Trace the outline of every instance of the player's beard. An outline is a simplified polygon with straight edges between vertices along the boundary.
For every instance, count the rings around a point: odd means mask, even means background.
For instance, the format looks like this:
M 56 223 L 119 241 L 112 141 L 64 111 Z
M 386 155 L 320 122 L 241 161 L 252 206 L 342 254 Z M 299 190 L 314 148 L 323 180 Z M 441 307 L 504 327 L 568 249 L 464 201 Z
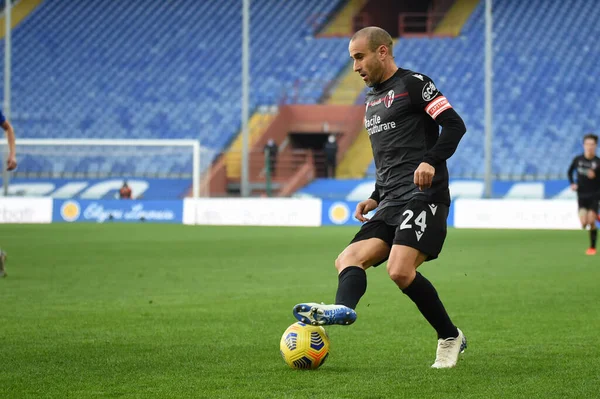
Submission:
M 373 62 L 368 65 L 368 74 L 367 72 L 368 80 L 365 84 L 369 87 L 372 87 L 381 82 L 383 68 L 377 60 L 373 60 Z

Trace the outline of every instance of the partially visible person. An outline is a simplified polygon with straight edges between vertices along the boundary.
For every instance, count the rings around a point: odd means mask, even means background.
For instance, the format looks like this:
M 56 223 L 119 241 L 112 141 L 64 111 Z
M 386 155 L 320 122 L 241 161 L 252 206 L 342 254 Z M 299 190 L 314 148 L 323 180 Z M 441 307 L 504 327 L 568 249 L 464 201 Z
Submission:
M 268 157 L 271 176 L 275 176 L 277 159 L 278 148 L 276 143 L 275 143 L 274 139 L 269 139 L 267 143 L 264 148 L 265 160 Z
M 575 157 L 570 166 L 568 172 L 568 177 L 572 190 L 577 192 L 579 214 L 579 218 L 583 229 L 589 229 L 590 242 L 590 246 L 586 251 L 587 255 L 596 255 L 597 232 L 596 221 L 598 217 L 598 202 L 600 198 L 600 158 L 596 156 L 598 137 L 597 135 L 590 133 L 584 136 L 583 141 L 583 154 Z M 574 179 L 574 172 L 576 172 L 577 180 Z
M 17 168 L 16 153 L 16 138 L 13 126 L 11 124 L 5 117 L 3 113 L 0 110 L 0 124 L 5 132 L 7 139 L 9 150 L 9 155 L 6 162 L 8 172 Z
M 122 186 L 120 190 L 119 191 L 119 198 L 122 199 L 132 199 L 132 191 L 129 186 L 128 187 L 127 181 L 124 181 Z
M 0 278 L 6 277 L 7 275 L 5 269 L 5 268 L 7 257 L 6 253 L 1 249 L 0 250 Z
M 9 172 L 17 168 L 16 154 L 16 140 L 13 126 L 11 124 L 5 117 L 0 110 L 0 124 L 5 132 L 7 139 L 9 150 L 9 154 L 6 163 L 6 168 Z M 0 247 L 0 278 L 7 276 L 5 268 L 7 259 L 7 254 Z
M 324 149 L 325 155 L 326 173 L 326 177 L 331 178 L 335 178 L 337 159 L 337 155 L 338 147 L 335 135 L 331 134 L 328 138 L 328 140 L 325 144 Z

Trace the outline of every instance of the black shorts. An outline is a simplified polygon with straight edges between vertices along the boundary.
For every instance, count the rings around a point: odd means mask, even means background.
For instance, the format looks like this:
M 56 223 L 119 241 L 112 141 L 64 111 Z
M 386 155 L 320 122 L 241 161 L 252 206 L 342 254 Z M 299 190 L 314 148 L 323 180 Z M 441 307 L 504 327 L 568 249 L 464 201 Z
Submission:
M 586 209 L 591 211 L 598 212 L 598 201 L 597 197 L 593 196 L 591 197 L 583 197 L 583 198 L 578 196 L 578 208 L 581 209 Z
M 377 211 L 373 218 L 364 223 L 351 242 L 352 243 L 372 238 L 378 238 L 386 242 L 389 246 L 396 245 L 404 245 L 414 248 L 427 255 L 426 261 L 435 260 L 440 253 L 447 234 L 447 220 L 449 209 L 446 204 L 429 204 L 420 200 L 413 200 L 403 206 L 389 206 Z M 385 262 L 387 258 L 375 265 L 375 267 Z

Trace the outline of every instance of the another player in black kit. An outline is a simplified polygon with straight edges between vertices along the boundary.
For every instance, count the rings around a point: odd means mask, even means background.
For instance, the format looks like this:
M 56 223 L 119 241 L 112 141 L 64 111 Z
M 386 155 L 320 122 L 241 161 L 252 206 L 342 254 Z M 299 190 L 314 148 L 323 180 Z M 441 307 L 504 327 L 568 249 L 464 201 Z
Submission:
M 437 332 L 438 344 L 434 368 L 447 368 L 455 366 L 459 355 L 466 347 L 466 340 L 462 332 L 452 323 L 433 285 L 416 270 L 423 262 L 436 259 L 441 251 L 446 235 L 446 223 L 450 202 L 448 175 L 446 161 L 455 151 L 466 129 L 462 120 L 429 77 L 420 73 L 398 68 L 392 55 L 392 38 L 385 30 L 375 27 L 368 27 L 357 32 L 350 41 L 349 50 L 356 71 L 371 89 L 367 95 L 365 125 L 369 134 L 377 171 L 376 187 L 370 198 L 358 204 L 355 215 L 360 221 L 365 222 L 350 244 L 338 257 L 335 263 L 339 278 L 335 306 L 315 303 L 300 303 L 292 311 L 298 320 L 316 325 L 339 324 L 352 324 L 356 318 L 355 308 L 366 291 L 367 283 L 365 270 L 387 261 L 388 275 L 416 305 L 425 318 Z M 377 212 L 370 221 L 364 215 L 377 208 Z
M 583 139 L 584 154 L 578 156 L 573 159 L 568 171 L 568 176 L 572 190 L 577 191 L 579 211 L 579 216 L 583 229 L 590 227 L 590 247 L 586 252 L 587 255 L 595 255 L 597 235 L 596 221 L 598 214 L 598 202 L 600 198 L 600 159 L 596 155 L 598 136 L 591 134 L 586 134 Z M 577 170 L 577 180 L 575 183 L 573 175 Z

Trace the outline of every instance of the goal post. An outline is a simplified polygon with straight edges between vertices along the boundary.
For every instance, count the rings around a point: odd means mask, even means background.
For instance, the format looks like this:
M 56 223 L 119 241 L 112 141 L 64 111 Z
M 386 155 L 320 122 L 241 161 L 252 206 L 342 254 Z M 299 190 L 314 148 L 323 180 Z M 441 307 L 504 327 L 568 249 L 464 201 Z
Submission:
M 196 198 L 209 193 L 201 187 L 201 170 L 208 168 L 215 154 L 214 150 L 203 148 L 198 140 L 186 139 L 39 139 L 17 138 L 17 157 L 18 167 L 12 175 L 21 178 L 56 178 L 71 179 L 94 178 L 174 178 L 191 180 L 191 196 Z M 4 165 L 7 152 L 7 143 L 5 139 L 0 142 L 1 153 Z M 3 185 L 6 191 L 9 180 L 4 178 Z

